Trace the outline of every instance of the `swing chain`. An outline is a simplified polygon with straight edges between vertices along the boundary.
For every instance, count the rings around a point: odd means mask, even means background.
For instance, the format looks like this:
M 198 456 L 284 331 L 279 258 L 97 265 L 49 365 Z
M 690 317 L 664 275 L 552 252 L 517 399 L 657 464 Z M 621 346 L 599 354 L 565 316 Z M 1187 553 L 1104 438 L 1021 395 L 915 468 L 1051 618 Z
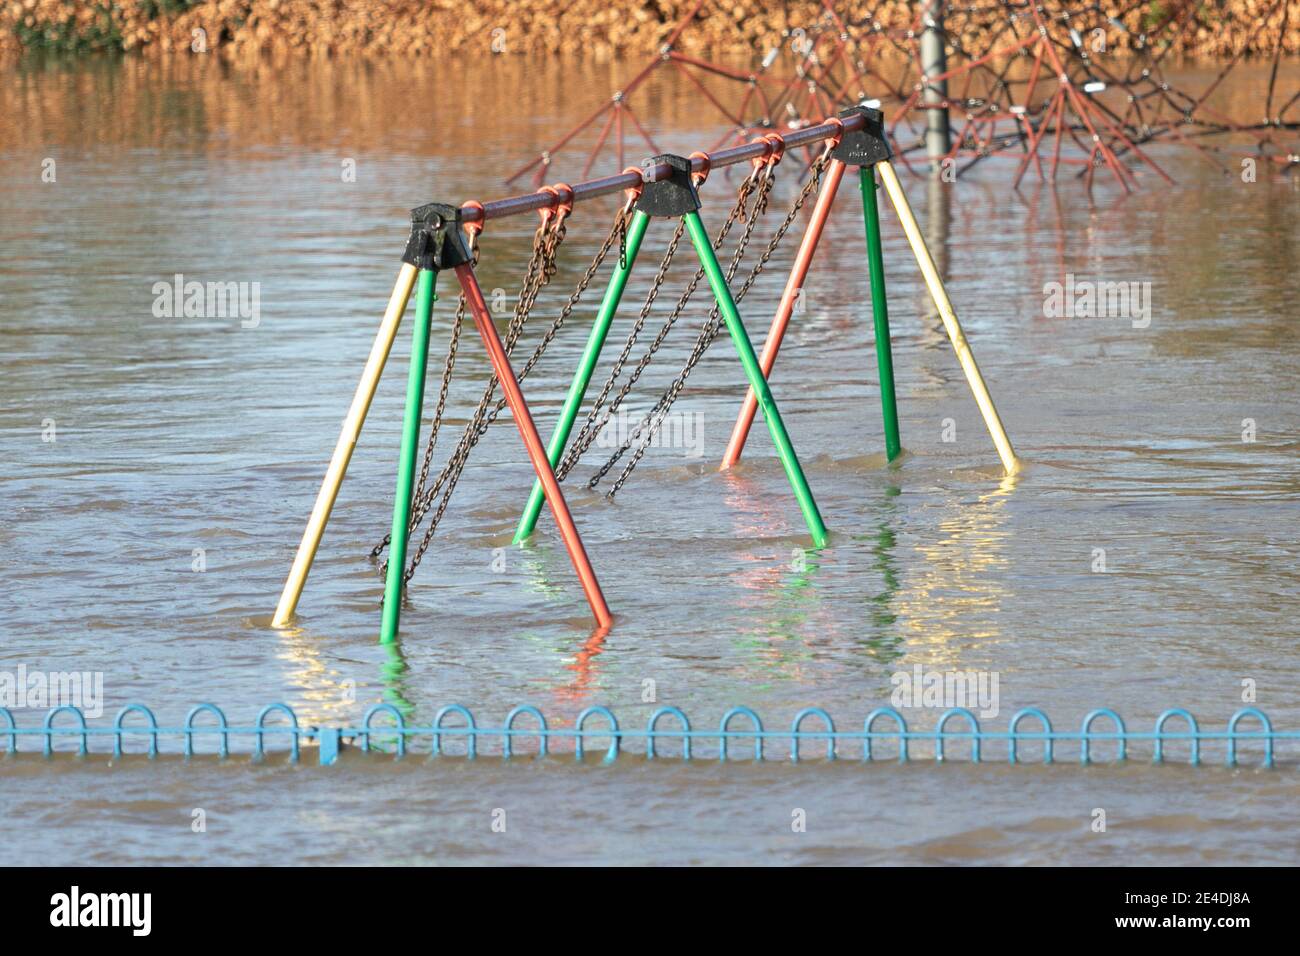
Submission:
M 620 212 L 617 223 L 619 240 L 619 270 L 624 273 L 627 269 L 627 229 L 637 202 L 642 194 L 644 182 L 626 190 L 626 201 Z M 642 171 L 639 167 L 631 166 L 624 169 L 624 174 L 633 173 L 641 175 Z
M 423 518 L 439 488 L 446 483 L 439 505 L 404 574 L 404 583 L 410 580 L 429 546 L 467 461 L 469 453 L 508 404 L 503 398 L 489 412 L 483 414 L 498 382 L 494 375 L 481 402 L 445 469 L 429 493 L 425 504 L 418 517 L 413 514 L 412 532 Z M 630 214 L 621 210 L 610 231 L 565 304 L 551 324 L 516 377 L 521 382 L 528 376 L 565 323 L 584 294 L 613 246 L 615 239 L 625 227 Z M 564 221 L 559 218 L 548 240 L 543 241 L 541 274 L 546 284 L 555 273 L 558 248 L 564 237 Z M 506 349 L 512 349 L 517 339 L 517 331 Z M 535 301 L 540 288 L 533 288 L 531 298 Z
M 578 434 L 572 441 L 556 472 L 557 480 L 564 480 L 595 440 L 647 367 L 693 295 L 704 275 L 703 269 L 698 269 L 653 341 L 608 406 L 604 404 L 619 377 L 655 302 L 684 231 L 684 221 L 680 219 L 635 323 L 621 352 Z M 735 223 L 743 218 L 748 199 L 754 188 L 753 179 L 745 179 L 739 188 L 736 201 L 713 242 L 714 249 L 720 248 Z
M 466 296 L 462 292 L 458 298 L 457 308 L 454 316 L 448 350 L 440 385 L 439 395 L 431 423 L 430 431 L 413 500 L 418 500 L 426 484 L 447 401 L 457 355 L 459 341 L 467 308 Z M 476 268 L 479 260 L 478 229 L 469 229 L 471 264 Z M 385 544 L 391 539 L 391 533 L 385 540 Z M 377 556 L 379 547 L 372 554 Z
M 695 350 L 682 371 L 665 392 L 656 405 L 624 444 L 612 457 L 600 474 L 593 478 L 589 486 L 594 488 L 599 478 L 639 439 L 638 448 L 606 496 L 611 499 L 616 495 L 644 455 L 655 435 L 684 386 L 687 378 L 722 328 L 719 318 L 719 310 L 715 307 L 698 340 Z M 820 188 L 821 178 L 832 157 L 830 148 L 826 148 L 809 168 L 810 175 L 795 199 L 783 222 L 777 229 L 761 257 L 733 298 L 736 303 L 741 302 L 767 264 L 810 196 Z M 734 274 L 734 268 L 728 272 L 727 280 L 729 285 Z M 750 229 L 741 240 L 747 243 Z M 766 194 L 759 199 L 766 206 Z
M 437 402 L 432 419 L 429 436 L 416 488 L 415 497 L 417 497 L 426 484 L 446 404 L 457 355 L 459 338 L 462 330 L 466 307 L 465 297 L 461 294 L 454 318 Z
M 641 310 L 624 346 L 615 362 L 610 375 L 603 385 L 592 406 L 587 418 L 556 471 L 557 480 L 562 482 L 594 439 L 612 411 L 617 406 L 620 395 L 598 424 L 602 408 L 625 364 L 664 282 L 670 265 L 684 231 L 684 226 L 679 223 L 657 270 Z
M 590 284 L 612 247 L 616 235 L 626 236 L 626 224 L 630 217 L 623 210 L 617 214 L 614 225 L 564 306 L 550 326 L 517 376 L 518 381 L 525 379 L 539 360 L 546 349 L 567 320 Z M 504 408 L 507 403 L 503 400 L 498 402 L 497 412 Z
M 734 251 L 725 274 L 728 284 L 732 280 L 743 258 L 759 217 L 759 210 L 765 207 L 765 196 L 772 188 L 774 181 L 770 176 L 759 179 L 752 175 L 746 182 L 751 184 L 751 189 L 742 189 L 741 193 L 747 198 L 755 183 L 757 188 L 752 209 L 748 210 L 748 218 L 744 205 L 740 207 L 739 221 L 745 221 L 746 225 Z M 588 482 L 588 487 L 594 489 L 632 443 L 639 438 L 649 416 L 634 429 L 632 434 Z M 687 367 L 692 368 L 699 361 L 712 338 L 707 332 L 716 322 L 720 310 L 715 303 L 688 360 Z M 696 277 L 697 283 L 703 276 L 703 270 L 699 269 Z M 654 414 L 662 402 L 662 398 L 651 411 L 650 415 Z
M 456 448 L 433 487 L 417 496 L 417 505 L 412 511 L 407 534 L 413 533 L 428 512 L 441 487 L 442 497 L 427 529 L 403 576 L 403 583 L 409 582 L 430 544 L 467 462 L 469 454 L 486 430 L 484 420 L 498 384 L 497 376 L 491 375 L 479 403 Z M 534 234 L 533 250 L 512 318 L 503 343 L 507 356 L 511 353 L 526 322 L 542 286 L 548 284 L 556 269 L 556 254 L 565 234 L 566 211 L 548 215 L 549 210 L 543 210 L 542 220 Z
M 556 224 L 563 224 L 554 217 L 545 217 L 534 234 L 532 250 L 506 343 L 507 354 L 522 324 L 520 314 L 524 301 L 531 303 L 530 291 L 545 273 L 541 266 L 547 257 L 550 234 Z M 421 473 L 413 497 L 413 506 L 407 531 L 408 535 L 413 532 L 430 508 L 439 489 L 449 477 L 453 465 L 465 441 L 465 435 L 433 486 L 426 491 L 427 476 L 441 419 L 435 414 L 429 442 L 426 447 Z M 481 420 L 497 384 L 496 379 L 492 377 L 476 412 L 474 424 Z M 453 334 L 458 335 L 467 305 L 463 292 L 458 301 L 457 316 Z M 371 557 L 377 557 L 391 542 L 391 531 L 371 551 Z M 477 243 L 476 230 L 471 230 L 471 242 L 477 264 Z M 380 566 L 381 575 L 386 574 L 387 562 Z M 550 260 L 554 262 L 554 246 L 550 247 Z M 467 426 L 466 435 L 472 430 Z

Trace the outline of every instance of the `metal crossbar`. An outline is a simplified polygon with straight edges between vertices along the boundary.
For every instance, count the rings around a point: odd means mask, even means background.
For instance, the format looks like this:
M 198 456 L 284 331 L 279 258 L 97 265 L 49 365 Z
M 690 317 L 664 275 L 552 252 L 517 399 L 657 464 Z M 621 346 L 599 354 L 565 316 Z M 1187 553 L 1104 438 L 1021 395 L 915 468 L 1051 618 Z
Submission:
M 190 709 L 181 727 L 161 727 L 151 709 L 135 702 L 120 709 L 111 726 L 90 725 L 79 707 L 62 706 L 49 709 L 41 726 L 19 726 L 8 709 L 0 708 L 0 739 L 6 756 L 20 753 L 19 738 L 38 738 L 45 757 L 54 754 L 56 741 L 76 739 L 80 756 L 92 753 L 91 741 L 111 739 L 114 758 L 125 754 L 125 737 L 148 737 L 148 757 L 160 756 L 160 740 L 181 738 L 184 757 L 195 756 L 195 737 L 218 737 L 218 756 L 231 756 L 231 737 L 251 739 L 253 760 L 265 758 L 267 736 L 288 741 L 288 759 L 298 762 L 304 742 L 316 745 L 320 765 L 333 765 L 345 743 L 365 753 L 376 749 L 400 757 L 411 751 L 409 741 L 428 741 L 430 757 L 444 755 L 444 738 L 464 740 L 464 756 L 472 760 L 481 755 L 480 742 L 495 745 L 500 758 L 516 756 L 515 740 L 536 740 L 536 756 L 552 755 L 552 741 L 571 741 L 574 758 L 582 762 L 592 741 L 608 741 L 603 760 L 609 763 L 627 752 L 625 742 L 644 741 L 639 754 L 648 760 L 660 757 L 657 741 L 679 741 L 682 759 L 732 759 L 733 744 L 745 744 L 756 761 L 773 759 L 771 744 L 783 745 L 782 757 L 799 763 L 804 742 L 824 743 L 826 760 L 841 759 L 853 743 L 863 763 L 881 759 L 873 751 L 874 742 L 894 742 L 899 763 L 912 760 L 911 744 L 932 743 L 935 762 L 948 760 L 947 743 L 965 743 L 972 763 L 981 763 L 987 743 L 1005 744 L 1008 763 L 1021 763 L 1017 746 L 1036 742 L 1042 745 L 1042 763 L 1054 763 L 1059 743 L 1075 743 L 1080 764 L 1093 763 L 1093 743 L 1115 742 L 1117 762 L 1129 760 L 1129 744 L 1152 742 L 1152 763 L 1165 763 L 1167 744 L 1189 742 L 1189 764 L 1200 766 L 1203 742 L 1226 742 L 1226 765 L 1238 767 L 1238 742 L 1263 742 L 1262 768 L 1273 768 L 1278 743 L 1300 743 L 1300 731 L 1277 731 L 1266 714 L 1253 706 L 1240 709 L 1230 717 L 1225 730 L 1203 730 L 1189 710 L 1171 707 L 1159 715 L 1151 732 L 1129 731 L 1119 713 L 1105 707 L 1088 712 L 1077 731 L 1055 731 L 1047 714 L 1031 706 L 1015 712 L 1004 731 L 983 729 L 974 713 L 963 707 L 948 708 L 930 730 L 910 729 L 902 713 L 891 707 L 878 707 L 866 716 L 861 730 L 837 730 L 830 714 L 820 707 L 806 707 L 796 713 L 788 730 L 767 730 L 757 712 L 739 705 L 725 711 L 716 730 L 695 729 L 682 709 L 664 705 L 653 712 L 644 729 L 623 728 L 612 710 L 604 706 L 587 706 L 568 727 L 551 727 L 541 710 L 528 704 L 512 708 L 501 727 L 479 726 L 471 710 L 459 704 L 441 707 L 430 726 L 408 725 L 402 713 L 390 703 L 368 708 L 358 726 L 303 726 L 293 708 L 279 701 L 262 708 L 251 726 L 231 726 L 221 708 L 206 702 Z M 1238 728 L 1246 718 L 1258 722 L 1258 731 Z M 1109 721 L 1110 730 L 1094 730 L 1097 720 Z M 675 728 L 659 729 L 664 718 L 677 722 Z M 530 718 L 534 726 L 516 727 L 521 718 Z M 1167 729 L 1170 720 L 1179 720 L 1181 729 Z M 132 714 L 147 722 L 127 725 Z M 821 725 L 816 729 L 804 729 L 809 720 Z M 881 720 L 889 723 L 887 729 L 874 729 Z M 1033 729 L 1021 729 L 1025 720 L 1033 722 Z M 268 723 L 276 715 L 288 723 Z M 462 723 L 447 725 L 448 718 L 459 718 Z M 198 723 L 206 715 L 216 723 Z M 748 726 L 732 728 L 738 719 Z
M 570 185 L 574 203 L 617 193 L 649 183 L 669 179 L 673 174 L 673 168 L 667 163 L 652 164 L 648 162 L 641 169 Z M 541 191 L 478 204 L 474 203 L 463 205 L 460 210 L 462 221 L 471 224 L 537 211 L 554 205 L 557 199 L 553 193 Z M 843 117 L 839 122 L 826 122 L 780 133 L 786 150 L 829 140 L 842 133 L 864 129 L 865 119 L 860 113 Z M 772 145 L 760 138 L 752 142 L 703 155 L 691 155 L 691 172 L 698 173 L 763 158 L 771 152 Z

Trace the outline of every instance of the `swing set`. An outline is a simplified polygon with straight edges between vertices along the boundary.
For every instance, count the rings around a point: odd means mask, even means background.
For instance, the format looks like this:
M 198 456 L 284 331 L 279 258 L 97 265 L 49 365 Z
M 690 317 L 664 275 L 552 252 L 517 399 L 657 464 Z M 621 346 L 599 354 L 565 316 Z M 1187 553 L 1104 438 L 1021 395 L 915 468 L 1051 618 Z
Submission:
M 767 381 L 845 172 L 850 165 L 859 169 L 887 458 L 892 461 L 901 453 L 886 302 L 876 176 L 891 201 L 1007 475 L 1020 466 L 899 182 L 879 110 L 856 105 L 821 123 L 720 151 L 682 156 L 663 154 L 614 176 L 568 185 L 547 186 L 530 195 L 458 206 L 430 203 L 412 210 L 410 232 L 398 277 L 271 623 L 280 628 L 293 616 L 412 291 L 416 292 L 416 309 L 391 533 L 371 551 L 376 559 L 388 550 L 380 641 L 396 641 L 403 589 L 426 552 L 474 446 L 504 409 L 509 408 L 537 476 L 513 537 L 520 544 L 534 533 L 544 503 L 548 503 L 599 630 L 612 625 L 611 614 L 560 486 L 650 365 L 701 282 L 706 282 L 714 301 L 684 367 L 588 484 L 593 489 L 625 457 L 623 469 L 606 494 L 612 499 L 640 461 L 697 363 L 725 327 L 750 385 L 720 467 L 726 469 L 738 462 L 757 411 L 761 412 L 815 548 L 825 547 L 829 535 Z M 510 359 L 542 290 L 552 279 L 570 215 L 576 203 L 623 192 L 626 197 L 605 239 L 574 289 L 517 374 Z M 553 432 L 544 446 L 520 387 L 560 331 L 615 246 L 618 257 Z M 496 329 L 476 277 L 480 235 L 489 220 L 530 213 L 541 217 L 512 317 L 503 336 Z M 633 327 L 575 437 L 573 431 L 650 223 L 658 218 L 677 222 Z M 480 401 L 439 475 L 429 478 L 467 311 L 493 366 Z M 817 198 L 760 356 L 756 352 L 737 308 L 814 192 Z M 436 279 L 445 271 L 453 272 L 460 290 L 426 449 L 417 467 Z M 766 247 L 734 292 L 733 286 L 758 222 L 766 211 L 778 163 L 795 149 L 803 149 L 810 160 L 805 181 Z M 648 346 L 634 363 L 632 357 L 684 234 L 699 260 L 697 270 Z M 699 190 L 715 169 L 748 162 L 752 166 L 727 217 L 712 240 L 701 220 Z M 725 271 L 717 256 L 730 232 L 744 222 Z M 429 520 L 408 565 L 409 540 Z

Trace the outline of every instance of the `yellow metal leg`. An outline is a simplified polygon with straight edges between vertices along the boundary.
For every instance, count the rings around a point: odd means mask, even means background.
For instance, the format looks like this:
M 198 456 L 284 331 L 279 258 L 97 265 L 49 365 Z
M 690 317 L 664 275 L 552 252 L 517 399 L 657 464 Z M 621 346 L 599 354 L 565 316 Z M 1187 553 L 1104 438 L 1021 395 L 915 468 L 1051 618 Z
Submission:
M 417 269 L 410 264 L 403 264 L 343 426 L 272 621 L 272 627 L 283 627 L 295 611 L 357 441 L 394 341 L 416 279 Z
M 897 213 L 936 307 L 939 312 L 958 359 L 1007 474 L 1015 474 L 1019 469 L 1019 463 L 942 282 L 894 169 L 887 160 L 876 164 L 882 182 Z

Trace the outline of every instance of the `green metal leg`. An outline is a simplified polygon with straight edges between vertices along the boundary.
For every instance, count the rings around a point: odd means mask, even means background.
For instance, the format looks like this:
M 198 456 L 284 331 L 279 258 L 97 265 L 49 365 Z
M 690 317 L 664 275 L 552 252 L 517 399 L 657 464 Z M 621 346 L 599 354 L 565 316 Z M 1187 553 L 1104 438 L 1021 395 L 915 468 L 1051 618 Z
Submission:
M 593 374 L 650 219 L 645 213 L 637 209 L 628 228 L 624 260 L 612 275 L 561 411 L 560 417 L 548 443 L 547 452 L 552 468 L 558 465 Z M 533 533 L 545 500 L 542 484 L 536 479 L 513 540 L 516 544 L 521 543 Z
M 885 440 L 888 460 L 893 461 L 901 452 L 885 285 L 880 225 L 876 192 L 878 188 L 873 167 L 860 167 L 860 184 L 862 193 L 874 324 L 874 334 L 880 384 Z
M 407 393 L 385 588 L 380 643 L 389 644 L 397 639 L 408 538 L 408 532 L 414 485 L 431 323 L 432 305 L 436 298 L 434 290 L 436 274 L 433 270 L 421 270 L 418 275 L 416 316 L 413 330 Z
M 816 547 L 824 547 L 828 539 L 827 532 L 782 420 L 771 392 L 715 255 L 709 238 L 697 212 L 690 212 L 684 217 L 689 234 L 751 386 L 755 394 L 789 481 L 794 491 L 805 520 Z

